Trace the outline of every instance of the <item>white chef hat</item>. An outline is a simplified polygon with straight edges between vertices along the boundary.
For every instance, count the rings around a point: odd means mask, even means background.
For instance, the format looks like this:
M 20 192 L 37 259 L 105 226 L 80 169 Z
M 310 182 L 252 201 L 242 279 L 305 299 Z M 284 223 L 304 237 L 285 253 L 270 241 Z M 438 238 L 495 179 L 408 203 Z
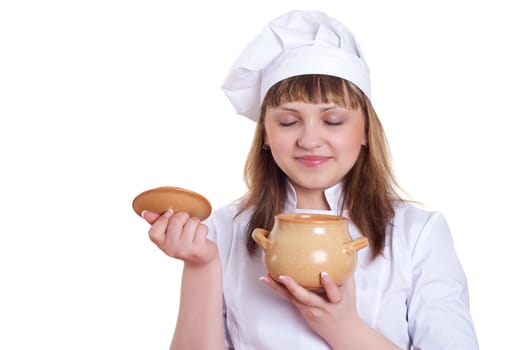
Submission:
M 259 116 L 261 104 L 268 90 L 276 83 L 288 77 L 310 74 L 330 75 L 345 79 L 355 84 L 371 99 L 369 73 L 369 69 L 362 54 L 358 43 L 350 30 L 338 21 L 319 11 L 291 11 L 271 21 L 265 29 L 253 40 L 249 44 L 235 61 L 222 87 L 223 90 L 233 105 L 237 113 L 256 121 Z

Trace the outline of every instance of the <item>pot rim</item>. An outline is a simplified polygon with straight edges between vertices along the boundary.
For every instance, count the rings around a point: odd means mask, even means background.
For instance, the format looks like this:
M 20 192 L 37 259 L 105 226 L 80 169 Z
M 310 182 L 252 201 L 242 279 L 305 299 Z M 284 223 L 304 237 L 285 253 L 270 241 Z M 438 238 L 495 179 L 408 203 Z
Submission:
M 336 215 L 329 214 L 313 213 L 283 213 L 275 216 L 276 219 L 282 221 L 301 223 L 338 223 L 347 222 L 347 219 L 345 217 Z

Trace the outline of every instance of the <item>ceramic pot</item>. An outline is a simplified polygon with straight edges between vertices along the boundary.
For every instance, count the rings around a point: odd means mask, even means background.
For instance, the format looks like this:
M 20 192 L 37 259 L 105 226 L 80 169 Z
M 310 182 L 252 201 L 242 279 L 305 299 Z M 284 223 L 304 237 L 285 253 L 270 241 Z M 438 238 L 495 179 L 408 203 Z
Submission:
M 264 262 L 268 272 L 273 279 L 278 280 L 279 275 L 287 275 L 291 277 L 299 284 L 308 289 L 321 289 L 320 274 L 325 271 L 335 280 L 338 285 L 342 285 L 347 276 L 354 270 L 357 258 L 357 251 L 368 245 L 368 239 L 363 237 L 352 241 L 348 231 L 348 222 L 346 218 L 339 216 L 320 214 L 291 213 L 275 215 L 274 225 L 271 231 L 257 228 L 252 232 L 252 237 L 255 241 L 264 251 Z

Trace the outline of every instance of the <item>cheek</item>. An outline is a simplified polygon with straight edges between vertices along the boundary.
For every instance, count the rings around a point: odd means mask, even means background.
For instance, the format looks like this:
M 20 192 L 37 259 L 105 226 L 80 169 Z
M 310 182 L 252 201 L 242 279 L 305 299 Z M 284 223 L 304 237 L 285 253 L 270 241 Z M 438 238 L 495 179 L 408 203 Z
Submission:
M 356 143 L 357 143 L 362 146 L 367 144 L 367 137 L 364 123 L 360 123 L 360 125 L 359 125 L 351 131 L 351 138 L 355 144 Z
M 280 132 L 282 130 L 277 130 L 270 128 L 266 134 L 265 139 L 271 148 L 271 149 L 284 151 L 290 149 L 293 144 L 294 146 L 294 138 L 291 134 Z
M 346 142 L 339 145 L 335 145 L 335 147 L 338 147 L 338 152 L 346 158 L 348 158 L 352 161 L 356 160 L 362 148 L 362 140 L 358 139 L 354 139 L 353 141 Z
M 283 140 L 271 139 L 269 143 L 272 155 L 276 162 L 279 164 L 281 163 L 281 159 L 284 159 L 289 157 L 293 151 L 291 145 Z
M 333 142 L 334 146 L 340 150 L 355 153 L 359 151 L 361 147 L 365 142 L 364 142 L 366 138 L 365 133 L 361 130 L 353 130 L 341 135 L 341 137 L 335 138 L 334 137 Z

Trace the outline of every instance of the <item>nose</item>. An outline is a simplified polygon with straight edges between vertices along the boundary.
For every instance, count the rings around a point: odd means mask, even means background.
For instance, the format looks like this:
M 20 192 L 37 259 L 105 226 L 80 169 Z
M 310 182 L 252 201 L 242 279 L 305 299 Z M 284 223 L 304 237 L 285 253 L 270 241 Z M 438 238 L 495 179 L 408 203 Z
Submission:
M 306 150 L 315 149 L 321 146 L 322 142 L 322 136 L 320 128 L 314 123 L 305 123 L 297 140 L 297 146 Z

